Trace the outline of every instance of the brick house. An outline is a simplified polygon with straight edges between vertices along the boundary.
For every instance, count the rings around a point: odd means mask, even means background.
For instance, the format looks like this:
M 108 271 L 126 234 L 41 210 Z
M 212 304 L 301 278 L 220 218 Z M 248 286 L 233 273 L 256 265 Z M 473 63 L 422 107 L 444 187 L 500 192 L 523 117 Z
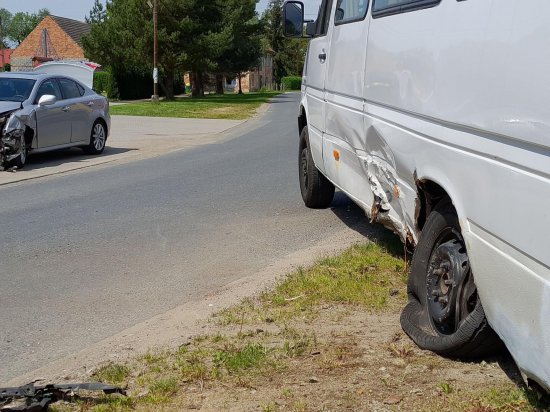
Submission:
M 11 64 L 11 58 L 10 58 L 13 51 L 12 49 L 0 49 L 0 71 L 4 69 L 5 65 L 10 64 Z
M 256 92 L 264 87 L 270 89 L 274 89 L 273 70 L 273 58 L 272 54 L 265 54 L 261 59 L 258 66 L 244 74 L 244 75 L 241 79 L 241 85 L 243 92 Z M 231 89 L 237 92 L 239 91 L 238 79 L 227 79 L 227 85 L 226 89 Z
M 41 63 L 54 60 L 81 61 L 86 61 L 81 41 L 83 36 L 89 33 L 91 29 L 89 24 L 71 19 L 51 15 L 44 18 L 38 25 L 21 43 L 11 54 L 11 61 L 12 71 L 27 71 Z

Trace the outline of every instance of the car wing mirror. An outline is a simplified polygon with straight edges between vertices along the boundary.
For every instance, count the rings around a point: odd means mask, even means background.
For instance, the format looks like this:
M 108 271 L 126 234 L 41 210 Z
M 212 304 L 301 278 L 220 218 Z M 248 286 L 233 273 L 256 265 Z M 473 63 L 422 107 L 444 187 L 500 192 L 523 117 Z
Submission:
M 286 37 L 296 38 L 300 38 L 304 37 L 304 4 L 300 1 L 288 1 L 284 3 L 283 12 L 283 25 L 284 23 L 283 32 Z
M 41 96 L 38 102 L 38 105 L 41 106 L 46 106 L 55 104 L 57 101 L 57 100 L 56 96 L 52 95 L 44 95 L 42 96 Z

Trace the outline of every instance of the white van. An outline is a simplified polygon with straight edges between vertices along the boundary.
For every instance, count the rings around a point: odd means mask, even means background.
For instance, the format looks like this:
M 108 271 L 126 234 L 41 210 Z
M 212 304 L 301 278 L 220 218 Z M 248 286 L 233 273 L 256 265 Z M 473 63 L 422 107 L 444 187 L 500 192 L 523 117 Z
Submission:
M 453 357 L 481 356 L 500 345 L 493 329 L 508 348 L 526 378 L 548 389 L 550 385 L 550 202 L 550 6 L 549 0 L 520 1 L 514 0 L 323 0 L 317 21 L 304 26 L 304 4 L 289 0 L 285 5 L 285 33 L 291 37 L 311 37 L 304 72 L 299 116 L 300 184 L 305 205 L 316 209 L 330 206 L 336 186 L 365 210 L 370 219 L 392 228 L 410 247 L 415 247 L 409 283 L 409 302 L 401 317 L 402 328 L 420 347 Z

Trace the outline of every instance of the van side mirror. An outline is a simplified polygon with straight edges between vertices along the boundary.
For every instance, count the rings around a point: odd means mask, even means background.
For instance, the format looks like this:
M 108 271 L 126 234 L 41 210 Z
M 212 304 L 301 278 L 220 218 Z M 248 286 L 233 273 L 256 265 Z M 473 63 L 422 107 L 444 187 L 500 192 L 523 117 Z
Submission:
M 315 37 L 315 35 L 317 31 L 317 22 L 313 21 L 309 21 L 311 22 L 307 22 L 306 27 L 306 36 L 309 37 Z
M 299 38 L 304 37 L 304 4 L 300 1 L 288 1 L 284 4 L 283 13 L 283 20 L 284 24 L 283 31 L 285 36 L 288 37 Z

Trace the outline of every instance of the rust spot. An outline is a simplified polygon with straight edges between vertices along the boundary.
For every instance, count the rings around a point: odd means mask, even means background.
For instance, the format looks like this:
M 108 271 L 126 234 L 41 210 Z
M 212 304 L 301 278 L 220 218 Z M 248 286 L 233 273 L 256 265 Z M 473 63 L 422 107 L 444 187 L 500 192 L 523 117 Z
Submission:
M 371 217 L 370 222 L 371 224 L 376 222 L 378 218 L 381 208 L 381 200 L 380 198 L 376 196 L 371 209 Z
M 396 183 L 393 187 L 393 194 L 395 198 L 399 198 L 400 196 L 400 192 L 399 188 L 397 184 Z
M 333 154 L 334 158 L 336 161 L 340 161 L 340 152 L 337 150 L 333 150 Z

